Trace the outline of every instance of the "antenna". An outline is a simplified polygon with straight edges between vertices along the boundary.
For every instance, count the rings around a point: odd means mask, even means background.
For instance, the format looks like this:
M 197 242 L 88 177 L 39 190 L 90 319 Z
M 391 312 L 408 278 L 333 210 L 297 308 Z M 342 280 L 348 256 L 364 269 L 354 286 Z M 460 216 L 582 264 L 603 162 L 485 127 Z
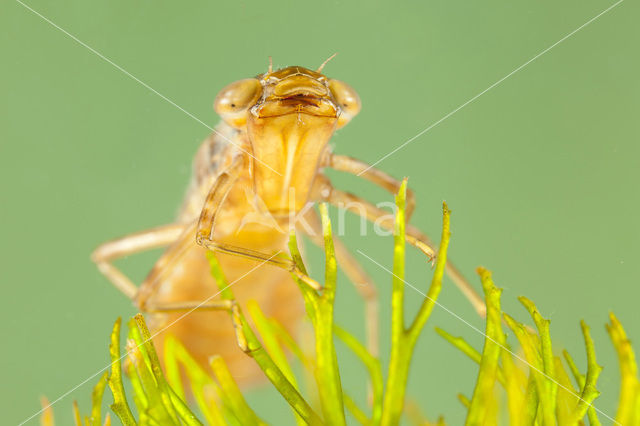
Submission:
M 268 67 L 268 73 L 272 73 L 273 69 L 273 63 L 272 56 L 269 56 L 268 59 L 269 64 Z
M 316 72 L 320 73 L 326 64 L 331 60 L 337 55 L 337 52 L 336 52 L 327 59 L 320 65 L 316 71 Z

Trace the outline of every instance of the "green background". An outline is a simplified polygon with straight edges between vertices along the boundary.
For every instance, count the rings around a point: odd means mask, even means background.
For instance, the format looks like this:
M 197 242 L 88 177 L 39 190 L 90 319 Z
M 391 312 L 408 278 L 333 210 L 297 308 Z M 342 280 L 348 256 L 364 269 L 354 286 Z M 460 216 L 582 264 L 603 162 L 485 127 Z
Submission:
M 610 310 L 619 316 L 633 341 L 640 341 L 638 314 L 640 234 L 638 219 L 640 164 L 638 113 L 640 108 L 638 2 L 627 0 L 379 164 L 380 169 L 399 177 L 408 175 L 419 200 L 414 223 L 438 238 L 443 199 L 453 208 L 451 256 L 479 288 L 473 269 L 480 264 L 492 269 L 507 311 L 524 321 L 528 316 L 515 297 L 527 294 L 550 319 L 556 348 L 565 347 L 585 366 L 578 320 L 584 318 L 592 328 L 603 370 L 597 407 L 613 416 L 619 383 L 614 353 L 603 327 Z M 91 250 L 106 239 L 172 221 L 189 178 L 191 157 L 209 130 L 12 0 L 0 5 L 0 180 L 2 187 L 0 207 L 1 367 L 0 414 L 3 424 L 16 424 L 38 411 L 40 394 L 53 400 L 107 364 L 108 334 L 115 318 L 135 313 L 129 301 L 105 281 L 88 258 Z M 270 54 L 276 66 L 301 65 L 314 68 L 335 51 L 340 53 L 325 69 L 327 75 L 349 82 L 361 94 L 362 114 L 334 136 L 335 151 L 372 162 L 420 132 L 613 4 L 604 0 L 558 1 L 295 2 L 29 1 L 30 6 L 211 126 L 218 121 L 210 106 L 218 90 L 231 81 L 264 72 Z M 437 307 L 418 346 L 409 391 L 431 419 L 442 413 L 451 424 L 460 424 L 464 416 L 455 393 L 472 394 L 476 367 L 433 333 L 435 324 L 480 346 L 482 336 Z M 389 267 L 391 260 L 391 238 L 357 235 L 357 220 L 351 219 L 346 241 Z M 338 291 L 337 321 L 362 336 L 363 324 L 355 293 L 344 280 Z M 265 390 L 251 395 L 251 402 L 266 419 L 279 425 L 292 419 L 277 394 Z M 363 257 L 361 261 L 378 282 L 383 306 L 383 352 L 387 353 L 390 276 Z M 484 326 L 449 281 L 439 301 L 478 328 Z M 365 377 L 356 361 L 340 347 L 345 386 L 351 393 L 362 394 Z M 70 421 L 71 399 L 78 399 L 85 412 L 94 378 L 54 406 L 61 425 Z M 392 197 L 351 177 L 332 173 L 337 185 L 379 202 Z M 408 282 L 425 289 L 428 273 L 420 256 L 412 251 L 408 264 Z M 158 251 L 125 260 L 124 268 L 138 280 L 144 278 Z M 315 256 L 313 272 L 321 274 L 321 257 Z M 411 304 L 417 306 L 418 296 L 407 289 Z

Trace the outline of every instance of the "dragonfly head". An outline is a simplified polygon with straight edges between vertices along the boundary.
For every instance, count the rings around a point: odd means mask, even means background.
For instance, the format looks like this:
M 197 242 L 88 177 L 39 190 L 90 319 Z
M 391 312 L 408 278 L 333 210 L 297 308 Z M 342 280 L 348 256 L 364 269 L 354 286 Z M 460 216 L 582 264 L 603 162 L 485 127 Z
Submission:
M 259 75 L 255 78 L 242 80 L 231 84 L 222 90 L 215 101 L 215 109 L 228 124 L 246 133 L 254 158 L 252 164 L 256 192 L 272 213 L 280 214 L 300 211 L 308 201 L 310 191 L 320 165 L 320 161 L 335 130 L 347 124 L 360 111 L 360 101 L 356 92 L 344 82 L 328 78 L 319 72 L 298 66 L 293 66 Z

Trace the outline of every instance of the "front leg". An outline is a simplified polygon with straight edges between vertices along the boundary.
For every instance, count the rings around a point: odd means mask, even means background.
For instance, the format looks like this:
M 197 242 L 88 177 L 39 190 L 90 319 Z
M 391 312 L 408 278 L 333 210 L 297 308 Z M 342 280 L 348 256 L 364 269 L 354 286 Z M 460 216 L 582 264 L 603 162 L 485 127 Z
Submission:
M 199 219 L 196 234 L 196 243 L 209 250 L 263 262 L 285 269 L 293 274 L 315 290 L 322 290 L 320 284 L 299 270 L 294 261 L 290 259 L 284 259 L 279 256 L 279 252 L 271 255 L 254 250 L 225 243 L 214 241 L 215 221 L 229 193 L 239 178 L 243 165 L 242 161 L 238 160 L 231 166 L 229 170 L 221 174 L 216 180 L 207 197 Z
M 376 223 L 380 226 L 390 231 L 394 231 L 394 222 L 388 212 L 379 208 L 367 201 L 355 195 L 338 190 L 332 187 L 329 182 L 325 184 L 329 187 L 324 191 L 326 201 L 340 208 L 343 208 L 365 218 L 371 222 Z M 483 300 L 477 293 L 465 278 L 451 262 L 447 261 L 445 268 L 447 274 L 470 302 L 478 314 L 483 317 L 486 315 L 486 307 Z M 432 259 L 435 257 L 436 253 L 430 240 L 421 230 L 414 226 L 407 224 L 405 229 L 406 233 L 406 241 L 420 250 Z

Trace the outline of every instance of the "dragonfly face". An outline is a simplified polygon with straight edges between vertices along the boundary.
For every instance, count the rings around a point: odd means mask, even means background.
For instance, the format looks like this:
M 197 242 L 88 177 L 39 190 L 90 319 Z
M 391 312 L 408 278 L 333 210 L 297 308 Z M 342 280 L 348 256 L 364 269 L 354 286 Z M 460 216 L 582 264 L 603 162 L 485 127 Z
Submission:
M 299 66 L 294 66 L 263 74 L 253 79 L 240 80 L 224 88 L 216 99 L 215 109 L 227 123 L 243 132 L 250 145 L 253 154 L 259 161 L 253 161 L 252 168 L 256 193 L 274 216 L 299 212 L 307 202 L 310 190 L 319 167 L 320 160 L 335 129 L 343 126 L 360 111 L 360 101 L 356 92 L 343 82 L 329 79 L 322 74 Z

